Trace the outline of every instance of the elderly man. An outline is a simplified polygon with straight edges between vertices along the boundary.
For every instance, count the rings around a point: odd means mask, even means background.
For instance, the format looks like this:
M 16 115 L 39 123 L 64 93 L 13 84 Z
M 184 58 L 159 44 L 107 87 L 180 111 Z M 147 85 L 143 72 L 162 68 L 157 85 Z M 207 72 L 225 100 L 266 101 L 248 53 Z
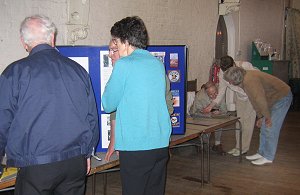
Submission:
M 263 165 L 267 163 L 272 163 L 275 157 L 280 131 L 284 120 L 292 100 L 292 94 L 289 86 L 279 79 L 269 74 L 259 71 L 245 70 L 239 67 L 232 67 L 224 73 L 224 79 L 232 85 L 241 87 L 247 95 L 256 112 L 257 116 L 256 124 L 260 129 L 260 145 L 257 153 L 251 156 L 246 156 L 247 159 L 252 161 L 251 163 L 255 165 Z
M 7 67 L 0 77 L 0 151 L 2 156 L 6 152 L 8 166 L 20 168 L 17 176 L 15 194 L 28 194 L 32 195 L 49 194 L 80 195 L 85 194 L 85 180 L 90 168 L 90 157 L 98 141 L 99 131 L 97 110 L 93 90 L 88 73 L 79 64 L 60 54 L 55 48 L 54 41 L 57 27 L 47 17 L 36 15 L 24 19 L 20 27 L 21 40 L 26 51 L 29 52 L 29 56 L 13 63 Z
M 212 82 L 207 82 L 202 86 L 200 91 L 197 93 L 194 101 L 191 107 L 189 112 L 192 117 L 209 117 L 212 115 L 218 115 L 227 113 L 227 111 L 226 104 L 224 98 L 221 100 L 220 104 L 214 106 L 211 113 L 203 113 L 203 109 L 207 107 L 211 102 L 215 100 L 218 94 L 218 89 L 216 85 Z M 212 150 L 220 154 L 220 155 L 224 155 L 227 153 L 223 150 L 221 142 L 221 137 L 222 131 L 218 131 L 216 132 L 215 133 L 215 145 L 213 145 Z

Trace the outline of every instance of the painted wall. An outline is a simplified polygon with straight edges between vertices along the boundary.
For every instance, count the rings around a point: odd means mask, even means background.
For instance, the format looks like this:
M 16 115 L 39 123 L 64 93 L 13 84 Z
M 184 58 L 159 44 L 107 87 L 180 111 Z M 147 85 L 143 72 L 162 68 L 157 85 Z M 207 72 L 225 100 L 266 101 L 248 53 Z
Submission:
M 296 8 L 294 9 L 299 9 L 300 11 L 300 0 L 291 0 L 291 7 Z
M 110 35 L 110 28 L 117 21 L 127 16 L 138 15 L 143 19 L 149 32 L 150 40 L 150 44 L 157 45 L 183 44 L 188 46 L 189 50 L 189 55 L 188 80 L 198 78 L 198 86 L 207 81 L 209 69 L 214 57 L 215 35 L 218 19 L 218 0 L 112 0 L 108 1 L 104 0 L 90 0 L 90 7 L 88 27 L 88 37 L 81 41 L 74 43 L 77 45 L 107 45 Z M 19 26 L 24 17 L 33 14 L 43 14 L 48 16 L 56 23 L 58 30 L 57 45 L 67 45 L 68 0 L 2 0 L 0 3 L 0 22 L 1 26 L 0 33 L 0 73 L 10 63 L 27 55 L 23 49 L 19 39 Z M 233 13 L 234 25 L 238 25 L 238 15 L 240 15 L 241 30 L 240 43 L 236 40 L 236 51 L 241 50 L 241 59 L 250 60 L 250 49 L 251 41 L 258 37 L 269 42 L 277 48 L 280 48 L 282 36 L 282 0 L 241 0 L 241 5 L 240 12 Z
M 236 55 L 236 59 L 247 60 L 251 60 L 251 42 L 258 38 L 260 38 L 263 42 L 267 42 L 271 44 L 278 52 L 282 52 L 283 30 L 284 9 L 283 0 L 241 0 L 240 11 L 232 14 L 236 28 L 236 45 L 235 49 L 237 54 L 240 50 L 241 56 Z M 237 27 L 240 22 L 240 28 Z M 238 29 L 240 29 L 240 34 L 238 30 Z
M 64 0 L 41 1 L 37 0 L 0 0 L 0 25 L 1 23 L 0 34 L 0 72 L 2 72 L 7 65 L 14 61 L 27 56 L 27 54 L 23 48 L 19 36 L 19 29 L 21 21 L 27 16 L 39 13 L 51 17 L 55 22 L 59 32 L 57 37 L 58 43 L 64 42 L 65 24 L 67 20 L 66 5 L 66 1 Z

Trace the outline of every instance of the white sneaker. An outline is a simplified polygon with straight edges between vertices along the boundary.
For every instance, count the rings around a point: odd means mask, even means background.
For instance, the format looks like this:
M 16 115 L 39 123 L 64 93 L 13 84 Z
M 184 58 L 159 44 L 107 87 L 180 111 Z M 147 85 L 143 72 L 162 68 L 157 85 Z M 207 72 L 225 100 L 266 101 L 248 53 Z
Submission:
M 234 156 L 240 156 L 240 150 L 238 149 L 233 153 L 231 154 Z M 242 155 L 243 154 L 247 153 L 247 151 L 242 151 Z
M 240 149 L 234 148 L 227 152 L 228 154 L 232 154 L 238 151 Z
M 256 153 L 256 154 L 250 156 L 246 156 L 246 159 L 252 161 L 252 160 L 256 160 L 262 158 L 262 156 L 260 154 Z
M 272 163 L 272 161 L 265 159 L 267 158 L 262 157 L 258 159 L 250 162 L 255 165 L 263 165 L 268 163 Z

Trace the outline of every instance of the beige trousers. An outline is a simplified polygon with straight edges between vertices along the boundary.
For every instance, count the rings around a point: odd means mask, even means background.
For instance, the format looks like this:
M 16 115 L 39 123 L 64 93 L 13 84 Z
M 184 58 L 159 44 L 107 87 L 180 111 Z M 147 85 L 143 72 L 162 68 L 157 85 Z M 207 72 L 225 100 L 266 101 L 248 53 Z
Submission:
M 236 98 L 236 104 L 237 116 L 240 117 L 240 121 L 242 126 L 242 150 L 243 152 L 247 152 L 249 149 L 251 141 L 255 123 L 256 117 L 256 113 L 251 104 L 249 100 L 250 99 L 244 100 L 242 100 L 238 98 Z M 239 148 L 240 132 L 241 131 L 236 131 L 236 148 Z

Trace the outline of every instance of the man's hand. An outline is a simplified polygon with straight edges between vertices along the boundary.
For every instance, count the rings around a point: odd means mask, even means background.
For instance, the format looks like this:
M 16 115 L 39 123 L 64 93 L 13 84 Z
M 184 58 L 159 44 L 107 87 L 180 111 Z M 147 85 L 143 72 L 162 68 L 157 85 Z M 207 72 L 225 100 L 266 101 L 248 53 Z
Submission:
M 257 118 L 256 125 L 259 129 L 260 127 L 261 129 L 263 117 L 258 119 Z
M 271 118 L 265 118 L 265 123 L 267 128 L 273 127 L 272 126 L 272 122 Z M 261 118 L 256 121 L 256 126 L 260 128 L 262 125 L 263 118 Z
M 213 115 L 219 115 L 223 113 L 219 110 L 215 110 L 213 111 L 212 112 Z
M 88 158 L 87 159 L 87 170 L 86 175 L 88 175 L 90 171 L 91 167 L 91 161 L 90 157 Z
M 210 105 L 212 104 L 209 105 L 201 111 L 203 112 L 201 113 L 210 113 L 213 107 L 213 106 Z
M 265 118 L 265 123 L 267 128 L 271 128 L 272 126 L 272 122 L 271 118 Z

